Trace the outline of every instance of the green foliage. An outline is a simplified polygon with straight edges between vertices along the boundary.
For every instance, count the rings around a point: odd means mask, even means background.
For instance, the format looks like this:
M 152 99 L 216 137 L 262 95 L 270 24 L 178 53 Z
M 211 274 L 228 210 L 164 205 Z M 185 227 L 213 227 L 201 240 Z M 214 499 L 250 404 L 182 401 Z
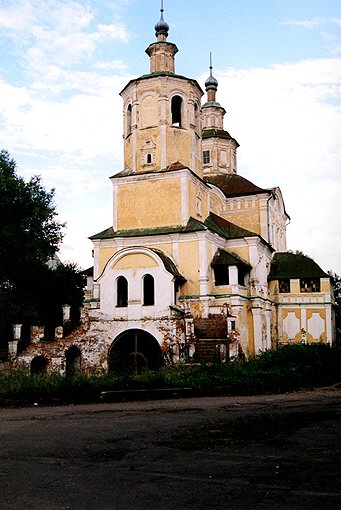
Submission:
M 27 182 L 16 174 L 16 164 L 6 151 L 1 150 L 0 155 L 0 230 L 1 234 L 0 255 L 1 264 L 0 266 L 1 276 L 5 276 L 15 283 L 19 278 L 18 269 L 29 268 L 31 263 L 46 262 L 57 250 L 62 238 L 61 230 L 64 225 L 57 221 L 55 205 L 53 204 L 54 190 L 46 191 L 41 183 L 40 177 L 34 176 Z
M 61 264 L 54 270 L 48 267 L 47 263 L 56 252 L 63 237 L 62 230 L 64 225 L 57 220 L 57 214 L 54 202 L 54 190 L 48 191 L 42 186 L 40 177 L 36 176 L 26 181 L 16 173 L 16 163 L 3 149 L 0 153 L 0 342 L 4 344 L 12 336 L 12 323 L 32 324 L 50 322 L 51 328 L 60 323 L 62 313 L 61 306 L 66 303 L 78 307 L 82 303 L 84 279 L 80 271 L 72 264 Z
M 312 345 L 289 345 L 267 352 L 243 362 L 236 362 L 223 366 L 203 366 L 183 365 L 163 368 L 157 371 L 146 371 L 139 375 L 118 376 L 110 373 L 89 376 L 83 375 L 72 377 L 66 377 L 56 374 L 41 376 L 31 376 L 26 372 L 20 371 L 0 372 L 0 402 L 4 405 L 11 403 L 32 403 L 36 401 L 46 403 L 61 402 L 84 402 L 99 401 L 101 391 L 136 389 L 171 388 L 187 387 L 197 390 L 197 394 L 228 395 L 248 395 L 270 393 L 279 393 L 332 384 L 341 382 L 341 350 L 322 344 Z
M 334 293 L 335 303 L 335 309 L 336 329 L 336 341 L 338 345 L 341 345 L 341 277 L 333 271 L 328 271 L 329 276 L 330 275 Z

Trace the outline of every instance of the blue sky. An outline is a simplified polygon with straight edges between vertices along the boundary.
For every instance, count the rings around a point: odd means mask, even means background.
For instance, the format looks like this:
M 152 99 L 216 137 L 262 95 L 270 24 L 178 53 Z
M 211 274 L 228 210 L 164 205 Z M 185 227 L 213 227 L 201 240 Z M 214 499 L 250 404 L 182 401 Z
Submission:
M 341 1 L 337 0 L 217 0 L 210 2 L 199 0 L 165 0 L 165 18 L 170 26 L 169 40 L 177 44 L 176 72 L 198 80 L 202 87 L 208 75 L 209 51 L 213 53 L 214 73 L 219 82 L 218 100 L 226 109 L 225 128 L 239 141 L 238 172 L 261 187 L 280 186 L 287 210 L 292 219 L 288 229 L 288 248 L 301 250 L 315 259 L 323 268 L 341 273 L 340 199 L 341 193 Z M 84 1 L 54 0 L 0 0 L 0 147 L 8 150 L 18 163 L 19 173 L 26 178 L 35 174 L 41 175 L 46 188 L 56 188 L 56 203 L 60 219 L 68 223 L 60 258 L 78 262 L 84 267 L 91 265 L 91 242 L 86 238 L 112 224 L 111 184 L 108 177 L 122 168 L 122 106 L 119 92 L 130 79 L 149 71 L 149 62 L 144 50 L 154 39 L 154 24 L 159 18 L 160 0 L 110 0 Z

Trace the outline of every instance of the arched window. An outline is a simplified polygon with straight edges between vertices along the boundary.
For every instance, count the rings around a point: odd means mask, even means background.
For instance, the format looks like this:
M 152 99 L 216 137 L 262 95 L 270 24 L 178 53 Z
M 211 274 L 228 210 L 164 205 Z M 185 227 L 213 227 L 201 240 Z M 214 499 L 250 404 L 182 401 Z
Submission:
M 152 156 L 149 152 L 147 155 L 147 164 L 151 164 L 152 162 Z
M 182 99 L 181 97 L 176 95 L 172 97 L 171 104 L 172 121 L 172 125 L 175 126 L 181 127 L 182 125 L 182 115 L 181 117 L 182 109 Z
M 132 108 L 131 104 L 129 104 L 127 110 L 126 129 L 127 136 L 131 134 L 132 128 Z
M 81 352 L 78 347 L 74 346 L 71 346 L 65 353 L 65 372 L 66 376 L 74 376 L 78 374 L 80 372 L 81 368 Z
M 199 126 L 199 122 L 198 107 L 197 103 L 194 103 L 194 118 L 195 130 L 197 133 Z
M 154 305 L 155 301 L 155 299 L 154 278 L 150 274 L 146 274 L 143 278 L 143 305 L 145 306 L 149 306 Z
M 46 373 L 47 372 L 48 360 L 42 355 L 38 355 L 33 358 L 31 362 L 30 369 L 32 375 L 42 375 Z
M 125 277 L 120 275 L 117 279 L 117 295 L 116 306 L 119 307 L 127 307 L 128 305 L 128 283 Z

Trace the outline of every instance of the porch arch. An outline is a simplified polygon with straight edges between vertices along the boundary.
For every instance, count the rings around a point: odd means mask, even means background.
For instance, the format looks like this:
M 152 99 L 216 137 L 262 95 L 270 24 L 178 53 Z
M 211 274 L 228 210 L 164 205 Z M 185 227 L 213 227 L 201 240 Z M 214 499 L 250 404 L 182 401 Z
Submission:
M 108 365 L 109 371 L 121 374 L 126 373 L 138 374 L 147 369 L 156 370 L 162 367 L 163 361 L 162 350 L 156 338 L 146 331 L 139 329 L 129 329 L 120 334 L 113 342 L 109 350 L 108 357 Z

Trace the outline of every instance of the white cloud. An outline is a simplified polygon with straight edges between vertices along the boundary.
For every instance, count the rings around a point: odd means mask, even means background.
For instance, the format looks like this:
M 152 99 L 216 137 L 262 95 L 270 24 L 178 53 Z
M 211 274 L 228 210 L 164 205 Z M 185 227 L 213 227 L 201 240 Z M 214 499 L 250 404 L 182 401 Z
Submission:
M 59 67 L 68 67 L 76 63 L 84 61 L 93 57 L 99 45 L 106 41 L 114 41 L 127 42 L 130 36 L 124 24 L 120 21 L 116 23 L 107 24 L 99 23 L 93 26 L 95 16 L 92 8 L 88 5 L 75 2 L 57 2 L 50 0 L 43 2 L 23 0 L 18 3 L 11 2 L 8 7 L 0 10 L 0 36 L 2 31 L 8 39 L 15 42 L 17 51 L 22 51 L 22 58 L 26 60 L 26 70 L 31 73 L 41 73 L 45 66 L 53 63 Z
M 127 65 L 123 62 L 119 60 L 109 60 L 111 61 L 106 61 L 98 62 L 93 65 L 93 68 L 106 71 L 109 70 L 125 70 L 127 69 Z
M 281 25 L 295 26 L 304 28 L 308 29 L 312 29 L 320 26 L 329 24 L 332 25 L 341 26 L 341 18 L 328 18 L 316 17 L 311 19 L 305 20 L 291 20 L 278 23 Z
M 329 21 L 325 18 L 317 17 L 312 19 L 306 20 L 293 20 L 282 22 L 280 22 L 280 25 L 284 25 L 295 26 L 310 29 L 315 28 Z
M 0 8 L 0 28 L 5 30 L 15 36 L 19 30 L 21 32 L 30 28 L 35 21 L 35 17 L 31 3 L 32 2 L 26 1 L 20 2 L 13 2 L 6 8 Z
M 341 147 L 339 142 L 341 129 L 341 59 L 318 59 L 255 69 L 229 69 L 214 73 L 219 82 L 217 99 L 227 110 L 225 127 L 240 143 L 238 173 L 263 187 L 281 186 L 287 209 L 292 221 L 288 229 L 289 248 L 300 249 L 311 255 L 326 269 L 334 269 L 341 273 L 339 254 L 341 250 L 341 237 L 337 236 L 341 206 L 336 193 L 340 191 Z
M 130 37 L 123 23 L 118 23 L 116 24 L 101 24 L 97 25 L 98 32 L 96 36 L 97 39 L 107 39 L 112 40 L 117 39 L 127 43 Z

